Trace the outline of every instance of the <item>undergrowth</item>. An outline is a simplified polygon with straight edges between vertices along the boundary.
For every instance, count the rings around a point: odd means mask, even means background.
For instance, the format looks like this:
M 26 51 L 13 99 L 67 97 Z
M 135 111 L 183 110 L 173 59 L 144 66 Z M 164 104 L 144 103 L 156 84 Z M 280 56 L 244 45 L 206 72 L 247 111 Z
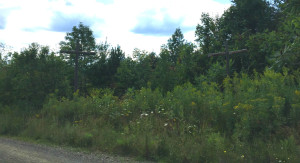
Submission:
M 277 73 L 268 69 L 262 75 L 256 74 L 252 77 L 237 74 L 231 78 L 227 77 L 221 85 L 212 82 L 202 81 L 194 85 L 188 83 L 178 87 L 164 95 L 158 90 L 147 88 L 136 90 L 129 89 L 125 95 L 121 98 L 114 96 L 112 91 L 106 90 L 93 90 L 88 98 L 74 94 L 73 99 L 57 98 L 54 94 L 50 95 L 48 100 L 40 111 L 30 112 L 22 114 L 14 110 L 23 109 L 4 106 L 0 106 L 0 135 L 15 135 L 32 138 L 38 140 L 44 140 L 58 144 L 104 151 L 124 155 L 135 156 L 151 160 L 165 162 L 300 162 L 299 141 L 300 128 L 299 124 L 300 116 L 300 78 L 299 73 Z

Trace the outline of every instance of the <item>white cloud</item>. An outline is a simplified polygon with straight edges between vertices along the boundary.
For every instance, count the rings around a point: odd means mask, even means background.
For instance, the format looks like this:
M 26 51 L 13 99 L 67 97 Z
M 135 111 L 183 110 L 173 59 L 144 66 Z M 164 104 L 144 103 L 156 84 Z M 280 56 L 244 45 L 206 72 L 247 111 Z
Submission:
M 0 41 L 17 48 L 25 47 L 32 42 L 36 42 L 53 47 L 57 47 L 59 42 L 64 40 L 65 33 L 53 30 L 53 23 L 59 27 L 65 27 L 66 24 L 61 23 L 66 20 L 70 20 L 69 28 L 80 23 L 72 24 L 72 22 L 81 21 L 91 27 L 97 37 L 97 40 L 105 41 L 106 37 L 109 43 L 115 45 L 119 44 L 126 54 L 131 54 L 134 48 L 137 48 L 145 50 L 159 52 L 161 45 L 165 43 L 171 35 L 157 35 L 149 33 L 147 35 L 142 33 L 134 33 L 133 29 L 142 24 L 147 24 L 143 18 L 143 14 L 148 11 L 154 11 L 154 15 L 150 14 L 153 28 L 158 26 L 157 30 L 172 30 L 171 33 L 174 32 L 177 25 L 183 28 L 188 27 L 185 33 L 185 38 L 190 41 L 194 41 L 194 32 L 197 24 L 200 23 L 200 17 L 203 12 L 207 12 L 211 15 L 221 15 L 230 5 L 216 2 L 212 0 L 125 0 L 41 0 L 0 0 L 0 9 L 15 8 L 6 16 L 5 29 L 0 31 L 1 36 Z M 166 20 L 170 22 L 174 21 L 173 27 L 167 28 L 162 28 L 156 23 L 160 21 L 161 25 L 167 25 Z M 62 15 L 57 15 L 58 12 Z

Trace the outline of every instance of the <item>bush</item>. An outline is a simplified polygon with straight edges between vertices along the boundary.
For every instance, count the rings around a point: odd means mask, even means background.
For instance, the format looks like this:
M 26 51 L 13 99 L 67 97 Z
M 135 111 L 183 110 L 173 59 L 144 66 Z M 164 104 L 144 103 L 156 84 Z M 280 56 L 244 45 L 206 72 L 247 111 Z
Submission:
M 2 108 L 0 112 L 0 133 L 19 135 L 49 141 L 56 143 L 86 148 L 99 149 L 103 151 L 114 152 L 119 154 L 139 156 L 150 160 L 168 162 L 269 162 L 284 161 L 299 162 L 299 141 L 300 130 L 299 126 L 300 112 L 300 79 L 296 72 L 290 74 L 285 71 L 281 73 L 277 73 L 271 70 L 265 70 L 264 74 L 260 75 L 256 73 L 251 77 L 245 74 L 235 74 L 233 78 L 228 77 L 223 80 L 222 87 L 214 82 L 201 81 L 196 87 L 189 83 L 175 87 L 173 91 L 168 92 L 164 95 L 158 90 L 153 90 L 146 88 L 137 91 L 129 90 L 122 98 L 114 97 L 112 91 L 94 90 L 89 97 L 82 97 L 75 94 L 72 99 L 50 97 L 39 113 L 30 112 L 23 116 L 19 111 L 13 112 L 7 108 Z

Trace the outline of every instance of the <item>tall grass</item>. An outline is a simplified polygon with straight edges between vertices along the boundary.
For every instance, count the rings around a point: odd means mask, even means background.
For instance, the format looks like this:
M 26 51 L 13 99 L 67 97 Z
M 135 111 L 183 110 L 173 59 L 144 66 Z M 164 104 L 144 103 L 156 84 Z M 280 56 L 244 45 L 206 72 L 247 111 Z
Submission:
M 300 130 L 299 124 L 300 116 L 300 80 L 299 73 L 277 73 L 267 69 L 262 75 L 256 74 L 252 78 L 244 74 L 236 75 L 232 78 L 226 78 L 221 86 L 213 82 L 203 81 L 195 85 L 187 84 L 177 87 L 172 91 L 163 96 L 159 90 L 152 90 L 146 87 L 136 91 L 130 90 L 121 98 L 115 97 L 111 91 L 102 91 L 96 90 L 92 92 L 90 97 L 81 97 L 75 94 L 73 99 L 58 99 L 54 96 L 50 97 L 48 101 L 39 112 L 31 113 L 25 119 L 10 112 L 5 109 L 1 109 L 0 127 L 0 134 L 12 134 L 50 141 L 54 143 L 105 151 L 126 155 L 130 155 L 152 160 L 166 162 L 300 162 L 299 146 Z

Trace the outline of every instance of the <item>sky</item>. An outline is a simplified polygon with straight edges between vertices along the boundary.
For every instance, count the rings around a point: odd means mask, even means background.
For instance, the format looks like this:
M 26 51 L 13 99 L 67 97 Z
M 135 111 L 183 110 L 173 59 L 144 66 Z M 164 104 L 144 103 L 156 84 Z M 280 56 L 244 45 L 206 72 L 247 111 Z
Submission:
M 59 47 L 59 42 L 65 40 L 64 38 L 67 32 L 71 32 L 73 26 L 78 26 L 79 22 L 90 27 L 93 31 L 97 43 L 106 41 L 113 46 L 119 45 L 126 55 L 131 55 L 135 48 L 146 51 L 159 53 L 161 45 L 166 44 L 176 28 L 180 28 L 182 31 L 186 40 L 193 42 L 195 39 L 195 31 L 197 24 L 201 23 L 200 19 L 203 12 L 208 13 L 212 16 L 222 15 L 223 12 L 230 7 L 230 0 L 0 0 L 0 42 L 12 47 L 13 51 L 19 51 L 27 47 L 31 42 L 36 42 L 42 45 L 48 45 L 53 51 L 58 51 Z

